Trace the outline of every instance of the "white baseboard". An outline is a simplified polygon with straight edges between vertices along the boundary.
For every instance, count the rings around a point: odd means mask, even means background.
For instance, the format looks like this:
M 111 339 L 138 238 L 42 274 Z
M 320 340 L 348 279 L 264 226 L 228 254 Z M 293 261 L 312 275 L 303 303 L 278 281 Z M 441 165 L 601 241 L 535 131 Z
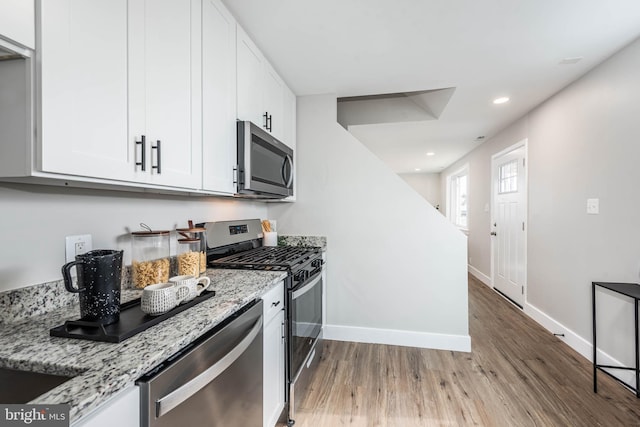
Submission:
M 406 346 L 422 348 L 467 352 L 471 352 L 471 339 L 469 335 L 453 335 L 412 331 L 381 329 L 348 326 L 332 325 L 325 325 L 323 335 L 325 339 L 340 341 Z
M 593 345 L 587 340 L 549 316 L 533 305 L 526 302 L 524 312 L 535 321 L 552 333 L 559 334 L 565 335 L 557 337 L 564 342 L 584 357 L 591 362 L 593 362 Z M 597 357 L 599 365 L 624 366 L 621 362 L 599 349 Z M 626 372 L 618 370 L 609 370 L 609 372 L 632 386 L 635 386 L 635 374 L 630 371 Z
M 543 327 L 552 333 L 565 335 L 557 337 L 589 361 L 593 363 L 593 347 L 591 342 L 576 333 L 531 304 L 526 301 L 523 312 Z M 605 352 L 599 349 L 597 357 L 599 365 L 624 366 L 621 362 L 616 359 Z M 632 371 L 609 370 L 609 372 L 632 386 L 635 386 L 635 375 Z M 468 269 L 469 273 L 486 285 L 492 288 L 492 283 L 491 278 L 469 264 Z
M 470 265 L 468 265 L 468 272 L 487 286 L 492 288 L 492 281 L 490 277 L 481 272 L 481 271 Z

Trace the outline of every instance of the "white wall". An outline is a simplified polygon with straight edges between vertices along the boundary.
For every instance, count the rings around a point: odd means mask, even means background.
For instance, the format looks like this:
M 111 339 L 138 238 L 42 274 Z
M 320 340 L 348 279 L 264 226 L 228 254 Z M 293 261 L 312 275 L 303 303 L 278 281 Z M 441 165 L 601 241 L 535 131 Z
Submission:
M 440 174 L 436 173 L 408 173 L 398 175 L 434 207 L 439 206 L 442 211 L 443 201 L 441 195 L 441 189 Z
M 483 204 L 490 201 L 490 155 L 524 138 L 528 138 L 529 165 L 528 283 L 526 311 L 554 332 L 564 332 L 568 343 L 589 358 L 591 349 L 591 281 L 638 282 L 640 278 L 640 241 L 638 184 L 640 180 L 640 80 L 637 73 L 640 68 L 640 40 L 633 43 L 551 98 L 462 160 L 470 162 L 470 223 L 469 250 L 471 266 L 486 275 L 490 275 L 490 260 L 489 215 L 483 212 Z M 633 367 L 633 303 L 607 292 L 598 292 L 599 309 L 598 314 L 599 348 L 620 362 Z M 586 198 L 600 198 L 600 215 L 586 215 Z
M 125 264 L 130 262 L 131 246 L 128 235 L 129 231 L 140 230 L 139 223 L 144 222 L 153 228 L 170 230 L 187 225 L 187 220 L 203 221 L 267 217 L 266 204 L 244 201 L 207 198 L 194 198 L 108 191 L 75 189 L 33 185 L 0 183 L 0 233 L 3 243 L 0 247 L 0 291 L 61 279 L 60 267 L 65 263 L 65 236 L 77 234 L 92 234 L 94 249 L 116 248 L 125 250 Z M 171 250 L 175 251 L 174 243 Z
M 327 338 L 465 350 L 469 350 L 466 262 L 466 237 L 356 139 L 336 122 L 336 97 L 332 95 L 302 97 L 298 99 L 298 133 L 297 138 L 298 194 L 296 203 L 269 206 L 269 217 L 278 219 L 279 233 L 288 234 L 327 235 L 327 323 L 326 334 Z

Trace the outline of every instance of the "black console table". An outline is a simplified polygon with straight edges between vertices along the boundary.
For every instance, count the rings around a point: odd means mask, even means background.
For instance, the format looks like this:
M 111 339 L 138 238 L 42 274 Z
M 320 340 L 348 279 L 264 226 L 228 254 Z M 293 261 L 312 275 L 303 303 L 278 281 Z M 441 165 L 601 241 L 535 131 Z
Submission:
M 623 384 L 635 392 L 636 396 L 640 399 L 640 363 L 639 346 L 638 323 L 639 319 L 638 312 L 638 302 L 640 299 L 640 285 L 632 283 L 619 283 L 597 282 L 592 282 L 592 316 L 593 338 L 593 371 L 594 393 L 597 393 L 597 371 L 600 370 L 617 381 Z M 634 308 L 635 352 L 635 367 L 625 367 L 605 365 L 601 365 L 597 363 L 596 316 L 596 288 L 598 286 L 628 297 L 634 300 Z M 636 386 L 635 388 L 605 370 L 606 369 L 618 369 L 635 371 Z

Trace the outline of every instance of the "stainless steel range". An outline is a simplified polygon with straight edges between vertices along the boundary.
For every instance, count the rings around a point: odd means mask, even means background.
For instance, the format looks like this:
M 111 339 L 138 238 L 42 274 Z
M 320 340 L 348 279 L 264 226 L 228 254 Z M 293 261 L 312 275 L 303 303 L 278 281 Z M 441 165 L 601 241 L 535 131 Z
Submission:
M 322 298 L 323 286 L 322 275 L 323 263 L 321 249 L 316 247 L 263 247 L 261 222 L 257 219 L 236 221 L 214 222 L 200 224 L 207 229 L 207 259 L 209 266 L 215 268 L 268 270 L 289 272 L 285 282 L 285 304 L 287 353 L 285 370 L 287 374 L 285 395 L 288 408 L 288 425 L 293 426 L 297 405 L 301 402 L 313 371 L 320 359 L 322 348 Z

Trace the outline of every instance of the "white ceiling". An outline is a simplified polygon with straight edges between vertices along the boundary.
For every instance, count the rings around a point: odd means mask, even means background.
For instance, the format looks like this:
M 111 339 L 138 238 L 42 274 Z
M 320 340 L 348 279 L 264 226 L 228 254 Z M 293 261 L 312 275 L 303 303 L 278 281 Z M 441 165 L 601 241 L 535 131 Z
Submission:
M 340 97 L 359 96 L 453 88 L 455 92 L 438 120 L 351 126 L 350 131 L 397 172 L 438 172 L 477 146 L 476 137 L 484 135 L 487 139 L 640 35 L 640 0 L 281 0 L 224 0 L 227 6 L 288 84 L 297 95 L 333 93 Z M 511 97 L 509 104 L 492 105 L 493 98 L 504 95 Z M 560 65 L 560 60 L 571 57 L 584 57 L 573 65 Z M 434 157 L 425 156 L 428 151 L 436 152 Z

